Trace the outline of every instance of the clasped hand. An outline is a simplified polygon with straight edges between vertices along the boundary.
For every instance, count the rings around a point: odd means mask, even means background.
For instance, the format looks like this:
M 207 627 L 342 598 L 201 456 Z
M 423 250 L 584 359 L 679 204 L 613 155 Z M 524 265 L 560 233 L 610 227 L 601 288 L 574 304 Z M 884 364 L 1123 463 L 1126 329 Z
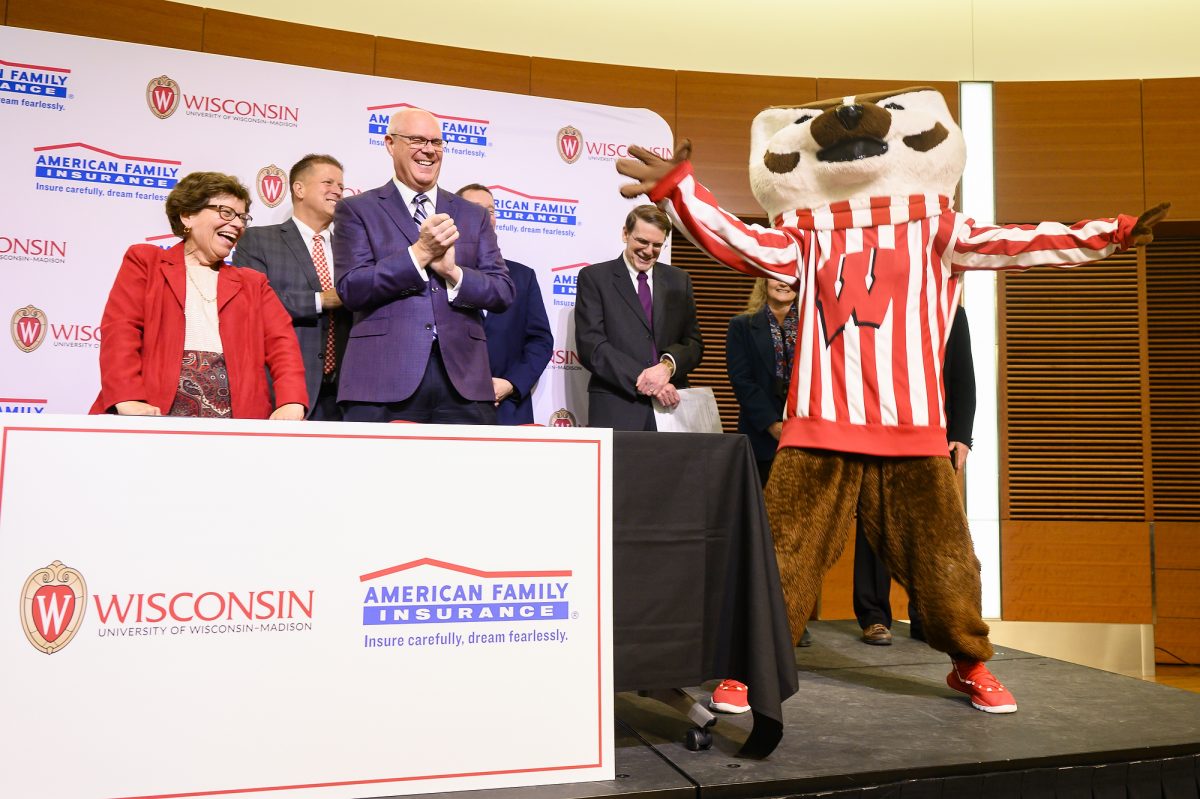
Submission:
M 446 214 L 434 214 L 423 221 L 420 227 L 418 240 L 413 245 L 414 252 L 420 265 L 432 270 L 448 281 L 453 286 L 461 281 L 461 270 L 455 262 L 454 251 L 454 244 L 460 236 L 453 218 Z
M 671 374 L 669 367 L 661 362 L 643 370 L 639 375 L 636 382 L 636 388 L 640 393 L 652 397 L 665 407 L 674 407 L 680 401 L 677 389 L 669 382 Z

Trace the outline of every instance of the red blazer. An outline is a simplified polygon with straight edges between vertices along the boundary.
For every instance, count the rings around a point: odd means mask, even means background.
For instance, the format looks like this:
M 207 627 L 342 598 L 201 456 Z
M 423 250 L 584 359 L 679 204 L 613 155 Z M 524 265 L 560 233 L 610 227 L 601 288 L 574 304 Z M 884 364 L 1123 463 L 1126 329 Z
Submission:
M 187 282 L 182 242 L 166 251 L 150 244 L 134 244 L 127 251 L 108 298 L 101 323 L 100 369 L 101 391 L 89 413 L 96 414 L 111 412 L 118 401 L 139 400 L 157 406 L 165 415 L 173 403 L 178 386 L 185 335 L 184 302 Z M 232 416 L 236 418 L 267 418 L 273 410 L 265 367 L 270 369 L 277 407 L 290 403 L 309 404 L 303 362 L 290 318 L 263 274 L 245 268 L 222 266 L 218 273 L 217 296 L 219 326 L 231 391 Z

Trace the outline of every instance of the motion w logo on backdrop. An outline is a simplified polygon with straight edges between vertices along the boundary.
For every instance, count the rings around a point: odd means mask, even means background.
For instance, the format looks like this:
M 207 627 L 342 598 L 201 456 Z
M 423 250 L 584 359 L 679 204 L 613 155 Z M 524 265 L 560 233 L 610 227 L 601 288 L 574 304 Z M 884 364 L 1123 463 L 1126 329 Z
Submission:
M 146 101 L 151 112 L 160 119 L 165 119 L 174 114 L 179 105 L 182 94 L 179 84 L 167 75 L 163 75 L 149 81 L 146 90 Z
M 26 581 L 21 592 L 20 612 L 23 629 L 31 645 L 46 654 L 54 654 L 66 646 L 78 631 L 86 611 L 86 584 L 80 572 L 57 561 L 33 572 Z

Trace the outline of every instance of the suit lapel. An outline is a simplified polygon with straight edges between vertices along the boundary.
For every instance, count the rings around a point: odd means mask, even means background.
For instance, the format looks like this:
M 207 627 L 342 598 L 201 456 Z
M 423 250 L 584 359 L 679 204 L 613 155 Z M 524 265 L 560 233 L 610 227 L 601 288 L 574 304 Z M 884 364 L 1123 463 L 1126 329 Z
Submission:
M 167 283 L 179 304 L 180 308 L 185 307 L 186 289 L 186 275 L 183 251 L 184 243 L 180 242 L 162 254 L 159 261 L 159 267 Z
M 302 266 L 302 270 L 310 287 L 315 293 L 322 290 L 311 256 L 294 220 L 290 219 L 279 227 L 280 235 L 295 261 Z
M 240 275 L 236 269 L 228 266 L 223 266 L 218 270 L 217 293 L 217 299 L 218 313 L 243 289 L 243 282 Z
M 411 244 L 415 243 L 419 236 L 419 230 L 399 191 L 393 181 L 389 181 L 377 190 L 377 197 L 383 210 L 396 224 Z
M 649 331 L 650 325 L 646 317 L 629 276 L 628 270 L 623 259 L 618 259 L 614 264 L 612 276 L 616 292 L 626 301 L 634 315 Z
M 755 342 L 757 351 L 769 374 L 775 375 L 775 351 L 769 322 L 760 310 L 752 316 L 750 320 L 753 341 Z
M 661 268 L 662 264 L 656 264 L 652 281 L 652 307 L 654 320 L 662 323 L 654 325 L 653 330 L 655 334 L 656 344 L 661 331 L 666 330 L 665 317 L 667 311 L 669 290 L 668 285 L 670 277 L 665 270 Z

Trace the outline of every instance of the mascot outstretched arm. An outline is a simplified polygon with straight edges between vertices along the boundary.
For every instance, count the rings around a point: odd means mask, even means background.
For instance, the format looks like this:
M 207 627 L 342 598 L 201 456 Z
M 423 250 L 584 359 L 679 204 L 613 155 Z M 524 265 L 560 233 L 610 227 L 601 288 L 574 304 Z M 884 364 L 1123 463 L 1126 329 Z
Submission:
M 929 645 L 953 658 L 947 684 L 968 695 L 975 708 L 995 714 L 1016 711 L 1016 700 L 983 664 L 993 653 L 981 612 L 980 574 L 946 446 L 942 368 L 946 338 L 961 296 L 961 275 L 970 270 L 1017 270 L 1037 266 L 1074 267 L 1153 240 L 1153 226 L 1167 215 L 1167 203 L 1133 216 L 1060 224 L 981 226 L 952 209 L 952 198 L 965 164 L 964 139 L 939 92 L 921 87 L 762 111 L 752 123 L 750 177 L 753 193 L 772 221 L 772 227 L 745 224 L 726 211 L 692 173 L 689 142 L 682 141 L 669 161 L 634 145 L 616 169 L 635 182 L 620 189 L 626 198 L 645 194 L 665 209 L 690 239 L 713 258 L 742 273 L 785 281 L 797 291 L 800 323 L 780 445 L 765 494 L 793 637 L 798 642 L 817 598 L 823 576 L 839 556 L 856 509 L 870 543 L 920 611 Z

